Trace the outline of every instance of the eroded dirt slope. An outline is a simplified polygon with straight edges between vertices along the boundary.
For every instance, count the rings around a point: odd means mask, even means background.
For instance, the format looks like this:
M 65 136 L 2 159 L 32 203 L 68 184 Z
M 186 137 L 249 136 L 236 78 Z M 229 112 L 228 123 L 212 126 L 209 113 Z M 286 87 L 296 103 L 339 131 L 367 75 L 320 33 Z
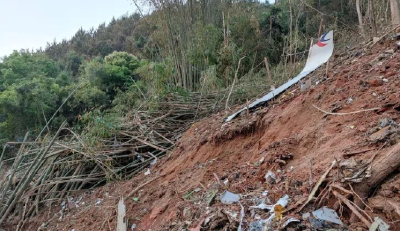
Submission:
M 116 206 L 120 198 L 124 197 L 127 207 L 128 227 L 137 230 L 182 230 L 187 229 L 200 230 L 236 230 L 239 222 L 241 208 L 239 204 L 223 205 L 217 197 L 225 190 L 242 195 L 241 204 L 244 208 L 245 215 L 243 225 L 248 228 L 252 220 L 268 218 L 268 211 L 250 210 L 249 206 L 256 205 L 260 198 L 273 203 L 284 194 L 288 194 L 291 199 L 288 206 L 292 206 L 308 197 L 310 190 L 310 171 L 312 171 L 312 180 L 314 185 L 333 161 L 352 157 L 358 160 L 366 160 L 376 153 L 378 158 L 386 153 L 397 140 L 396 136 L 374 139 L 370 138 L 384 118 L 400 122 L 398 107 L 400 102 L 400 58 L 392 41 L 387 41 L 369 50 L 357 50 L 349 52 L 344 56 L 336 56 L 326 78 L 324 68 L 309 76 L 313 79 L 313 88 L 301 93 L 298 87 L 292 88 L 269 106 L 252 113 L 242 115 L 229 123 L 224 123 L 225 113 L 218 113 L 193 125 L 182 137 L 174 151 L 150 169 L 151 175 L 141 174 L 133 179 L 125 182 L 110 183 L 91 192 L 74 196 L 66 204 L 61 216 L 61 202 L 55 202 L 51 208 L 44 208 L 42 215 L 26 224 L 26 230 L 35 230 L 40 226 L 45 230 L 115 230 L 116 222 Z M 382 198 L 391 198 L 390 202 L 399 204 L 399 177 L 394 174 L 383 186 L 379 186 L 368 201 L 371 209 L 364 210 L 372 217 L 379 216 L 392 226 L 391 230 L 400 229 L 398 212 L 384 209 L 389 207 L 382 205 Z M 306 207 L 303 211 L 310 211 L 323 205 L 336 209 L 344 222 L 353 230 L 365 226 L 361 222 L 349 224 L 351 211 L 344 206 L 338 206 L 336 198 L 328 193 L 324 198 Z M 375 108 L 379 110 L 343 115 L 328 115 L 316 109 L 313 105 L 330 112 L 343 113 Z M 276 174 L 277 182 L 268 185 L 264 177 L 269 170 Z M 302 214 L 291 211 L 285 214 L 300 218 Z M 335 181 L 335 174 L 329 174 L 328 179 Z M 305 230 L 308 228 L 296 227 L 291 230 Z

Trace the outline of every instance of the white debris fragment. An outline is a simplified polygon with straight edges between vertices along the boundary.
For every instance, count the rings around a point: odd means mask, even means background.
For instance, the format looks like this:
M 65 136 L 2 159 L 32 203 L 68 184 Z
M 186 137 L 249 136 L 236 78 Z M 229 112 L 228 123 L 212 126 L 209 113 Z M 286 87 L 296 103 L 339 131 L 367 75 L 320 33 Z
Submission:
M 145 171 L 145 175 L 150 175 L 151 174 L 150 169 L 147 169 L 146 173 Z
M 223 204 L 231 204 L 239 201 L 240 200 L 240 196 L 237 194 L 232 193 L 228 191 L 226 191 L 221 195 L 221 199 L 220 199 Z
M 267 183 L 271 184 L 275 182 L 276 180 L 276 176 L 274 172 L 270 171 L 269 170 L 265 176 L 265 179 Z
M 287 205 L 289 200 L 289 196 L 288 195 L 284 195 L 283 197 L 278 200 L 274 206 L 274 207 L 278 205 L 281 205 L 284 209 Z
M 253 209 L 261 209 L 265 210 L 274 211 L 274 207 L 278 205 L 282 206 L 284 208 L 286 207 L 288 203 L 289 197 L 288 195 L 285 195 L 277 201 L 274 205 L 268 205 L 264 203 L 260 203 L 259 205 L 255 206 L 251 206 L 248 208 Z
M 299 222 L 301 221 L 295 218 L 290 218 L 283 224 L 282 228 L 285 228 L 287 226 L 291 223 L 295 222 Z
M 156 164 L 158 160 L 158 158 L 156 158 L 149 164 L 152 166 Z
M 268 193 L 268 191 L 265 191 L 260 194 L 264 197 L 267 197 Z
M 226 185 L 226 187 L 229 183 L 229 180 L 227 179 L 223 181 L 224 185 Z
M 258 209 L 267 210 L 271 210 L 273 207 L 273 205 L 267 205 L 264 203 L 262 203 L 256 206 L 251 206 L 248 208 L 253 209 Z
M 98 198 L 95 204 L 96 205 L 100 205 L 102 201 L 102 199 Z
M 312 215 L 308 212 L 303 214 L 302 215 L 302 219 L 304 220 L 308 220 L 311 216 Z
M 336 224 L 343 225 L 343 223 L 338 216 L 335 210 L 330 209 L 326 207 L 322 207 L 322 208 L 312 212 L 313 216 L 318 219 L 328 221 Z
M 371 226 L 369 230 L 370 231 L 376 231 L 378 229 L 380 231 L 389 231 L 390 226 L 383 221 L 383 220 L 378 217 L 376 217 L 375 216 L 374 221 Z
M 353 103 L 354 99 L 351 97 L 349 97 L 347 101 L 348 105 L 349 104 Z

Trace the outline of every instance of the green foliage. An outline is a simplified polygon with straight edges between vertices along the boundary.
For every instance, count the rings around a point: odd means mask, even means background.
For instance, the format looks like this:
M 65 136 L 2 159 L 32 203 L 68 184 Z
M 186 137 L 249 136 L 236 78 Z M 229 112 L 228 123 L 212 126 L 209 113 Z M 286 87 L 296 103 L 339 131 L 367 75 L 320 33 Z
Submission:
M 94 110 L 85 114 L 81 118 L 81 122 L 86 125 L 83 130 L 83 136 L 81 136 L 85 138 L 84 142 L 85 141 L 89 147 L 100 147 L 102 144 L 101 138 L 109 138 L 115 136 L 120 126 L 119 116 L 113 113 L 103 113 L 99 110 Z
M 123 94 L 132 90 L 131 85 L 140 78 L 135 73 L 141 64 L 138 58 L 126 52 L 115 52 L 103 58 L 98 57 L 84 64 L 81 68 L 82 71 L 78 79 L 78 86 L 82 86 L 76 92 L 72 100 L 68 104 L 73 115 L 81 115 L 86 113 L 95 109 L 104 110 L 111 108 L 113 103 L 127 103 L 136 100 L 134 99 L 124 99 Z M 134 95 L 126 93 L 127 95 L 133 96 Z
M 41 129 L 45 123 L 46 118 L 50 118 L 53 113 L 60 103 L 61 98 L 64 94 L 63 90 L 70 84 L 68 75 L 65 73 L 61 74 L 57 67 L 56 63 L 43 54 L 19 53 L 15 53 L 5 58 L 0 70 L 2 76 L 1 80 L 0 105 L 0 116 L 1 120 L 0 125 L 0 139 L 20 138 L 27 130 L 34 130 Z
M 356 25 L 357 21 L 354 4 L 349 1 L 312 0 L 296 1 L 282 0 L 273 5 L 256 1 L 241 0 L 237 1 L 224 0 L 174 1 L 169 0 L 163 1 L 155 0 L 157 10 L 148 15 L 141 17 L 137 14 L 123 16 L 110 22 L 88 30 L 79 29 L 72 39 L 49 43 L 44 51 L 31 52 L 27 51 L 16 52 L 0 61 L 0 141 L 20 139 L 26 131 L 39 131 L 71 92 L 75 92 L 72 97 L 54 118 L 53 127 L 65 120 L 72 125 L 77 125 L 89 137 L 88 142 L 94 145 L 99 145 L 97 137 L 105 136 L 109 137 L 116 133 L 119 125 L 118 117 L 145 104 L 147 109 L 157 110 L 159 99 L 168 98 L 170 92 L 176 93 L 184 98 L 188 98 L 190 91 L 218 91 L 230 86 L 237 70 L 239 80 L 231 98 L 232 102 L 239 102 L 268 90 L 264 62 L 266 56 L 270 62 L 273 79 L 276 85 L 284 82 L 301 68 L 294 63 L 305 60 L 306 55 L 298 55 L 289 60 L 289 53 L 306 52 L 311 38 L 317 37 L 321 20 L 324 19 L 323 32 L 333 28 L 347 28 Z M 342 38 L 347 42 L 352 34 L 343 32 Z M 238 60 L 243 58 L 239 68 Z M 323 15 L 316 12 L 321 11 Z

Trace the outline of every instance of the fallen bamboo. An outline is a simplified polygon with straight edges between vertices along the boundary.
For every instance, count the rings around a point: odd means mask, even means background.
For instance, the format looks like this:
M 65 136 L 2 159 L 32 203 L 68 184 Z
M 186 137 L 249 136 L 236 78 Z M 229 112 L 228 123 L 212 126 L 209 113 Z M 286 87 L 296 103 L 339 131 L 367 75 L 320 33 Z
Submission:
M 36 138 L 36 141 L 13 142 L 9 144 L 25 146 L 21 151 L 20 155 L 6 159 L 8 149 L 4 147 L 0 159 L 0 168 L 5 165 L 13 165 L 12 171 L 18 178 L 18 184 L 9 183 L 9 190 L 5 190 L 10 178 L 4 179 L 0 182 L 1 187 L 0 194 L 0 221 L 4 222 L 17 203 L 22 203 L 24 210 L 23 219 L 27 219 L 31 216 L 40 212 L 40 204 L 61 200 L 73 192 L 95 187 L 110 179 L 126 179 L 134 176 L 150 166 L 151 162 L 163 156 L 174 147 L 177 140 L 181 135 L 194 121 L 224 108 L 224 103 L 228 91 L 224 89 L 223 93 L 192 94 L 189 101 L 184 97 L 175 95 L 169 96 L 168 100 L 159 103 L 157 111 L 148 111 L 144 108 L 138 110 L 120 120 L 118 132 L 112 137 L 101 137 L 95 138 L 94 143 L 90 143 L 81 135 L 68 128 L 60 128 L 63 132 L 63 137 L 58 138 L 58 133 L 51 138 L 50 134 Z M 159 179 L 161 175 L 141 185 L 131 192 L 134 193 L 144 187 L 152 181 Z M 202 102 L 200 107 L 195 106 L 201 96 Z M 20 221 L 19 229 L 23 230 L 24 221 Z M 232 98 L 236 92 L 232 91 Z M 50 123 L 51 117 L 46 124 Z
M 356 207 L 352 205 L 350 201 L 342 195 L 339 193 L 335 191 L 333 191 L 333 194 L 341 201 L 346 204 L 348 208 L 352 211 L 354 215 L 358 217 L 367 227 L 370 227 L 372 223 L 360 213 Z
M 364 112 L 375 111 L 381 109 L 379 108 L 373 108 L 362 110 L 355 111 L 351 112 L 343 113 L 334 113 L 326 111 L 314 105 L 312 105 L 313 107 L 322 112 L 329 115 L 347 115 L 356 114 Z
M 316 185 L 315 185 L 313 189 L 309 195 L 307 201 L 302 205 L 298 211 L 299 212 L 313 199 L 316 193 L 323 181 L 324 181 L 331 170 L 336 164 L 336 160 L 334 160 L 331 165 L 327 170 L 320 178 Z

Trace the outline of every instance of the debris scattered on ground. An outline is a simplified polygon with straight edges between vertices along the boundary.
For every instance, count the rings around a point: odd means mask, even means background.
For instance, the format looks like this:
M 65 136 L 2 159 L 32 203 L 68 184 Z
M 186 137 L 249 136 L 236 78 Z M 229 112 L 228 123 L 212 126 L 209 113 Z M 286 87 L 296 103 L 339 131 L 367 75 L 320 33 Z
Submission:
M 376 217 L 375 216 L 374 221 L 371 226 L 369 230 L 370 231 L 377 231 L 375 230 L 384 231 L 389 231 L 390 226 L 383 221 L 383 220 L 378 217 Z
M 240 195 L 232 193 L 228 191 L 226 191 L 221 195 L 221 199 L 220 199 L 223 204 L 231 204 L 237 202 L 239 202 L 240 198 Z
M 289 218 L 288 218 L 283 225 L 282 228 L 286 228 L 289 224 L 294 223 L 300 222 L 300 220 L 295 218 L 291 218 L 293 217 Z
M 371 175 L 371 168 L 370 161 L 368 160 L 357 160 L 354 158 L 348 158 L 350 159 L 341 160 L 339 164 L 341 176 L 341 181 L 344 182 L 351 182 L 358 183 L 362 182 L 365 178 L 369 178 Z
M 343 225 L 343 223 L 340 219 L 335 210 L 330 209 L 326 207 L 323 207 L 319 209 L 312 212 L 313 216 L 318 219 L 330 222 L 341 225 Z
M 98 198 L 95 204 L 96 205 L 100 205 L 101 204 L 103 200 L 99 198 Z
M 393 54 L 385 52 L 393 47 L 382 42 L 372 49 L 367 51 L 354 49 L 334 58 L 327 78 L 319 78 L 319 84 L 305 92 L 300 92 L 299 88 L 293 89 L 282 98 L 278 98 L 267 107 L 262 108 L 228 123 L 223 123 L 226 113 L 219 113 L 192 125 L 179 141 L 173 151 L 150 167 L 155 158 L 143 152 L 135 160 L 141 167 L 136 176 L 129 180 L 111 183 L 86 193 L 80 203 L 72 191 L 68 196 L 76 199 L 63 199 L 64 203 L 38 204 L 58 215 L 46 225 L 48 230 L 90 230 L 114 228 L 117 223 L 115 207 L 116 199 L 124 195 L 126 206 L 126 216 L 130 230 L 136 223 L 135 230 L 239 230 L 263 231 L 267 229 L 292 231 L 303 230 L 357 231 L 372 228 L 378 231 L 400 230 L 400 215 L 396 212 L 400 204 L 398 196 L 400 188 L 398 168 L 378 183 L 371 185 L 365 183 L 381 173 L 373 170 L 376 165 L 397 152 L 388 152 L 399 134 L 397 121 L 400 121 L 398 87 L 400 83 L 398 76 L 400 58 L 395 50 Z M 49 218 L 41 212 L 36 221 L 27 223 L 26 230 L 35 230 Z M 357 186 L 369 187 L 368 194 L 360 194 Z M 33 200 L 28 207 L 33 215 L 36 206 Z M 151 171 L 152 180 L 143 174 L 148 167 Z M 314 76 L 324 76 L 326 70 L 317 70 Z M 98 198 L 102 198 L 100 206 L 93 206 Z M 315 110 L 314 104 L 325 110 Z M 398 165 L 387 164 L 388 169 Z M 167 139 L 177 140 L 168 134 Z M 29 191 L 30 195 L 35 195 L 36 191 Z M 390 224 L 390 229 L 382 224 Z
M 271 172 L 273 171 L 268 171 L 266 175 L 265 176 L 266 183 L 272 184 L 276 182 L 276 177 L 275 173 Z
M 381 120 L 378 126 L 374 128 L 369 131 L 370 135 L 369 136 L 369 141 L 373 142 L 373 143 L 386 141 L 389 140 L 392 145 L 396 143 L 399 138 L 399 134 L 400 130 L 399 131 L 399 126 L 396 122 L 391 119 L 387 118 Z

